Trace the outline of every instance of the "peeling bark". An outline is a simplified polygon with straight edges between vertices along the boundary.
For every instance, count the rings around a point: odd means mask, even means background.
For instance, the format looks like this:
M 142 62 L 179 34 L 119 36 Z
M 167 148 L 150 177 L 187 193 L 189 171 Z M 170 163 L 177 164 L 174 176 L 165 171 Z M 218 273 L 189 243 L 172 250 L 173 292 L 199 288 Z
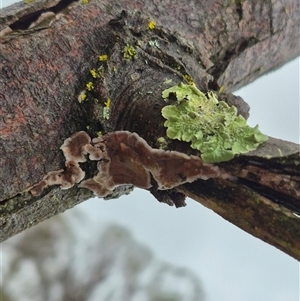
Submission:
M 183 81 L 186 75 L 191 76 L 201 91 L 220 90 L 228 92 L 219 95 L 238 107 L 241 114 L 247 116 L 248 106 L 240 99 L 229 93 L 253 80 L 262 74 L 276 68 L 299 55 L 299 2 L 291 1 L 286 5 L 280 1 L 242 1 L 204 1 L 192 1 L 187 4 L 183 1 L 162 2 L 154 0 L 142 1 L 91 1 L 86 5 L 70 1 L 40 0 L 27 5 L 19 3 L 3 10 L 0 17 L 0 116 L 0 183 L 1 191 L 0 214 L 0 237 L 2 241 L 23 230 L 73 206 L 91 197 L 89 190 L 74 188 L 63 192 L 54 187 L 48 188 L 40 197 L 34 198 L 25 190 L 30 186 L 40 181 L 48 171 L 57 170 L 63 167 L 64 160 L 59 148 L 64 139 L 76 131 L 84 130 L 94 137 L 98 131 L 128 130 L 140 134 L 152 147 L 156 147 L 157 138 L 165 135 L 164 120 L 160 112 L 164 104 L 160 93 L 167 87 L 166 80 L 172 80 L 173 85 Z M 275 246 L 295 258 L 300 259 L 299 244 L 300 239 L 299 218 L 293 213 L 300 214 L 299 177 L 299 146 L 288 142 L 271 139 L 256 151 L 220 165 L 223 170 L 237 176 L 237 182 L 219 180 L 199 181 L 176 189 L 204 204 L 246 231 Z M 168 148 L 189 154 L 194 153 L 186 143 L 173 141 L 168 144 Z M 81 103 L 77 99 L 90 81 L 94 88 L 87 92 L 87 100 Z M 132 46 L 136 54 L 124 59 L 125 46 Z M 52 12 L 47 19 L 29 28 L 46 11 Z M 107 99 L 111 100 L 109 119 L 103 114 Z M 108 55 L 108 61 L 98 61 L 98 55 Z M 96 69 L 100 77 L 93 78 L 90 69 Z M 154 29 L 148 28 L 150 19 L 157 23 Z M 87 175 L 94 173 L 96 167 L 88 167 Z

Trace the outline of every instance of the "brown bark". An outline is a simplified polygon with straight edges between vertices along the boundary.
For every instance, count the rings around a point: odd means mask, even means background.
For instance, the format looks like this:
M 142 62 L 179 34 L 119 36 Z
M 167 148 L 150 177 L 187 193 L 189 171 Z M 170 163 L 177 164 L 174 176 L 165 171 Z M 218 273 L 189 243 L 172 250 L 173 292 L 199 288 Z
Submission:
M 86 5 L 69 1 L 49 1 L 43 0 L 27 5 L 21 3 L 2 11 L 0 22 L 2 33 L 0 40 L 0 97 L 1 103 L 0 138 L 0 180 L 1 198 L 0 209 L 1 241 L 47 218 L 65 210 L 89 198 L 92 194 L 87 190 L 74 188 L 62 191 L 55 187 L 48 188 L 40 197 L 33 198 L 25 189 L 38 182 L 48 171 L 62 169 L 64 161 L 59 148 L 64 139 L 76 131 L 85 130 L 93 137 L 98 131 L 127 130 L 139 133 L 153 148 L 158 137 L 165 136 L 164 120 L 160 112 L 164 104 L 160 94 L 167 86 L 163 83 L 170 78 L 175 85 L 183 80 L 185 75 L 190 75 L 202 91 L 210 89 L 231 91 L 248 83 L 267 71 L 272 70 L 299 55 L 299 3 L 290 0 L 287 6 L 281 1 L 218 1 L 192 2 L 176 1 L 168 2 L 151 0 L 145 1 L 92 1 Z M 299 150 L 297 144 L 271 139 L 256 151 L 220 165 L 222 169 L 237 176 L 237 182 L 221 180 L 198 181 L 177 189 L 207 206 L 246 231 L 277 247 L 295 258 L 300 259 L 299 247 L 300 235 L 299 219 L 294 213 L 300 213 L 299 178 Z M 54 13 L 50 17 L 50 24 L 44 23 L 28 28 L 46 8 Z M 240 99 L 226 93 L 219 96 L 237 104 L 241 113 L 247 116 L 247 106 Z M 78 96 L 91 80 L 95 86 L 84 103 L 78 103 Z M 192 153 L 187 143 L 172 142 L 167 147 L 187 153 Z M 112 102 L 109 120 L 103 118 L 104 102 L 109 98 Z M 124 58 L 125 45 L 134 47 L 137 55 Z M 92 68 L 99 69 L 100 78 L 94 79 L 89 72 Z M 99 62 L 97 56 L 106 53 L 109 58 L 107 62 Z M 149 29 L 147 25 L 152 18 L 156 23 L 155 29 Z M 94 167 L 87 167 L 90 175 Z

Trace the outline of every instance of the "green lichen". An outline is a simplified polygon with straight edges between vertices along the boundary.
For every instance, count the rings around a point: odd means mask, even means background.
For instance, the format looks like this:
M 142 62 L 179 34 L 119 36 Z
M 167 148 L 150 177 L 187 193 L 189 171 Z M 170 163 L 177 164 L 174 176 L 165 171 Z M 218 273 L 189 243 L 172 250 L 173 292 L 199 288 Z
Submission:
M 103 109 L 103 118 L 107 120 L 110 118 L 110 112 L 109 108 L 105 107 Z
M 104 103 L 103 113 L 103 117 L 108 120 L 110 117 L 110 110 L 111 100 L 108 98 Z
M 157 40 L 151 40 L 148 42 L 149 46 L 154 47 L 160 49 L 160 48 L 159 44 Z
M 165 138 L 163 137 L 158 137 L 156 141 L 156 143 L 159 149 L 165 149 L 167 146 L 167 142 Z
M 163 117 L 167 119 L 164 124 L 167 129 L 167 136 L 172 139 L 176 139 L 188 142 L 191 142 L 191 147 L 200 151 L 202 160 L 211 163 L 226 161 L 230 160 L 237 154 L 242 154 L 256 149 L 259 144 L 269 139 L 259 131 L 258 126 L 252 128 L 247 125 L 245 118 L 237 114 L 237 108 L 217 99 L 215 94 L 212 92 L 205 94 L 198 90 L 195 85 L 187 85 L 182 83 L 167 89 L 162 92 L 162 97 L 167 100 L 171 95 L 175 96 L 177 100 L 176 104 L 165 106 L 162 110 Z
M 165 83 L 167 85 L 172 83 L 172 79 L 167 79 L 164 81 L 164 85 Z

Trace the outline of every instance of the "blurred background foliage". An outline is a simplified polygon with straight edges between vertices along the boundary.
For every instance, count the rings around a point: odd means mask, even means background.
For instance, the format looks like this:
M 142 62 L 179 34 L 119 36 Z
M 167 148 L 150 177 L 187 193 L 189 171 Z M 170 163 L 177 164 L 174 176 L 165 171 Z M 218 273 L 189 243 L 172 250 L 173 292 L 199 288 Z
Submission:
M 62 215 L 57 216 L 21 233 L 2 243 L 2 260 L 1 264 L 2 276 L 2 301 L 125 301 L 197 301 L 204 300 L 204 295 L 199 279 L 191 272 L 186 269 L 173 266 L 157 259 L 149 249 L 135 240 L 128 230 L 118 225 L 94 221 L 75 207 Z

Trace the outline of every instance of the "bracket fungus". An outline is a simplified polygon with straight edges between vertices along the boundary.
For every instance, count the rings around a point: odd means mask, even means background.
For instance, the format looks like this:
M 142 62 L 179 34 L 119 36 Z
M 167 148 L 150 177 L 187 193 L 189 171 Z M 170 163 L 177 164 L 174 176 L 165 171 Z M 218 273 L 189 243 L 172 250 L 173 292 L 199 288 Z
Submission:
M 65 169 L 60 169 L 62 170 L 48 172 L 46 176 L 44 177 L 42 181 L 30 188 L 30 191 L 33 196 L 37 196 L 41 194 L 44 189 L 49 186 L 56 185 L 60 185 L 61 189 L 68 189 L 72 187 L 76 183 L 78 183 L 82 181 L 85 176 L 85 172 L 81 169 L 78 163 L 73 161 L 66 161 L 65 165 Z
M 222 176 L 218 167 L 204 162 L 197 156 L 191 156 L 175 151 L 166 151 L 159 149 L 154 149 L 149 146 L 146 141 L 137 134 L 126 131 L 119 131 L 111 132 L 93 139 L 86 132 L 82 131 L 74 134 L 65 140 L 61 148 L 66 159 L 66 165 L 65 169 L 48 173 L 41 182 L 31 187 L 30 191 L 35 196 L 40 194 L 44 188 L 50 185 L 61 185 L 61 188 L 66 189 L 71 187 L 76 183 L 80 183 L 78 187 L 90 189 L 96 195 L 100 197 L 104 197 L 112 194 L 114 188 L 120 185 L 131 184 L 137 187 L 152 191 L 163 190 L 169 190 L 177 186 L 187 182 L 192 182 L 198 179 L 206 180 L 210 178 L 217 178 Z M 97 161 L 97 166 L 98 174 L 89 179 L 83 180 L 85 173 L 78 164 L 87 160 L 87 155 L 89 155 L 89 160 Z

